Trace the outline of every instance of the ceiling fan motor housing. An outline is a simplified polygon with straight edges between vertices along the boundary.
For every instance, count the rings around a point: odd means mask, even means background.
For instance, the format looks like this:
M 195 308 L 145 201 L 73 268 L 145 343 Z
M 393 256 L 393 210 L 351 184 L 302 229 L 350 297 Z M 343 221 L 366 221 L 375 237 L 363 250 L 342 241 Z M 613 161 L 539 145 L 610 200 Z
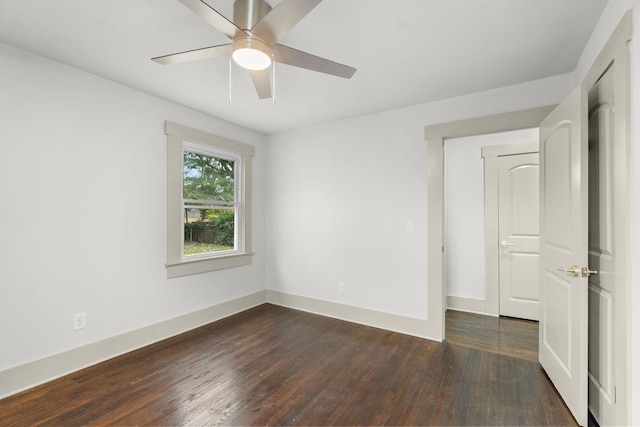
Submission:
M 235 25 L 245 31 L 238 31 L 233 38 L 232 45 L 232 56 L 237 63 L 245 68 L 252 70 L 261 70 L 267 68 L 272 62 L 272 49 L 263 39 L 251 32 L 251 29 L 267 15 L 272 9 L 270 5 L 263 0 L 236 0 L 234 3 L 234 11 L 233 20 Z
M 244 30 L 249 30 L 252 28 L 270 12 L 272 8 L 265 0 L 235 0 L 233 11 L 233 21 L 236 26 Z

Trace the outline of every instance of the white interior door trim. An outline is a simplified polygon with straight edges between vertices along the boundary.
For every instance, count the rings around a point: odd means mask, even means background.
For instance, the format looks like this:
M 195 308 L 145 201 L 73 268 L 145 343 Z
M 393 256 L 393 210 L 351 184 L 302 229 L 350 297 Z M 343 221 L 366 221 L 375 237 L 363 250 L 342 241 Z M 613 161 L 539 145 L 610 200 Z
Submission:
M 434 125 L 425 126 L 425 138 L 427 142 L 427 201 L 427 270 L 428 319 L 431 326 L 434 339 L 444 340 L 444 318 L 446 310 L 446 297 L 444 275 L 444 259 L 443 255 L 444 241 L 443 227 L 444 217 L 444 144 L 445 139 L 527 129 L 535 127 L 556 107 L 552 105 L 524 110 Z
M 446 293 L 444 287 L 445 282 L 444 271 L 444 171 L 444 140 L 438 136 L 427 141 L 427 192 L 428 198 L 427 221 L 427 233 L 428 237 L 427 248 L 427 259 L 428 269 L 427 273 L 428 321 L 430 328 L 429 335 L 435 339 L 441 341 L 445 338 L 445 329 L 444 314 L 446 310 Z
M 614 345 L 617 349 L 617 356 L 614 362 L 616 366 L 623 366 L 624 370 L 618 376 L 616 398 L 616 419 L 612 424 L 629 425 L 632 420 L 632 382 L 631 378 L 633 357 L 631 345 L 632 321 L 631 268 L 631 211 L 630 166 L 629 161 L 631 150 L 630 126 L 631 122 L 630 77 L 630 57 L 629 46 L 633 33 L 633 17 L 632 10 L 628 10 L 625 14 L 589 70 L 583 81 L 587 90 L 591 89 L 612 64 L 615 63 L 614 71 L 615 115 L 614 129 L 616 146 L 614 162 L 616 177 L 616 204 L 615 215 L 618 258 L 626 267 L 626 277 L 618 278 L 615 287 L 616 299 L 621 302 L 615 309 L 614 327 L 616 332 Z

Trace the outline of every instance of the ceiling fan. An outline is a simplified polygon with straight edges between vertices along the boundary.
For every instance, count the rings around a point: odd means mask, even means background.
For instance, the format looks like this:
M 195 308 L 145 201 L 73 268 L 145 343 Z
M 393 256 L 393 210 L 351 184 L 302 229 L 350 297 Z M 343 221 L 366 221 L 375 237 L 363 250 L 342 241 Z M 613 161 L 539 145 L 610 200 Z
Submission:
M 276 43 L 315 7 L 323 0 L 283 0 L 273 8 L 264 0 L 235 0 L 233 7 L 233 23 L 202 0 L 178 0 L 233 41 L 227 44 L 196 49 L 153 58 L 151 59 L 160 64 L 172 64 L 220 57 L 231 56 L 236 63 L 249 71 L 253 83 L 260 99 L 272 97 L 268 68 L 274 62 L 281 63 L 349 79 L 357 69 Z

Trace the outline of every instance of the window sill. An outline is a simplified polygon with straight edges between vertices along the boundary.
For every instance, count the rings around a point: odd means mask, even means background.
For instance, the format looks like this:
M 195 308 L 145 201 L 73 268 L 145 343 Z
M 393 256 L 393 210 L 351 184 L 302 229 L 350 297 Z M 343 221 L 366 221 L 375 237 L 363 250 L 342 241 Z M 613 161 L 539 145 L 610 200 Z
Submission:
M 252 263 L 253 253 L 242 253 L 238 254 L 233 254 L 209 258 L 202 258 L 186 260 L 166 264 L 167 272 L 167 278 L 172 278 L 203 273 L 207 272 L 248 265 Z

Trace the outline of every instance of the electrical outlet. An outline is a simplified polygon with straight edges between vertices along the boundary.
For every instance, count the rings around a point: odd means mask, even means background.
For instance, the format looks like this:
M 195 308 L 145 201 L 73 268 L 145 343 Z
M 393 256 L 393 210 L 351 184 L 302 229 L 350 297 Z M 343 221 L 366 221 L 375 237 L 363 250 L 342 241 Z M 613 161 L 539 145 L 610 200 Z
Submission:
M 73 315 L 73 326 L 74 330 L 78 330 L 83 329 L 86 327 L 86 313 L 78 313 Z
M 339 282 L 339 284 L 338 289 L 339 293 L 344 294 L 346 293 L 346 284 L 343 282 Z

